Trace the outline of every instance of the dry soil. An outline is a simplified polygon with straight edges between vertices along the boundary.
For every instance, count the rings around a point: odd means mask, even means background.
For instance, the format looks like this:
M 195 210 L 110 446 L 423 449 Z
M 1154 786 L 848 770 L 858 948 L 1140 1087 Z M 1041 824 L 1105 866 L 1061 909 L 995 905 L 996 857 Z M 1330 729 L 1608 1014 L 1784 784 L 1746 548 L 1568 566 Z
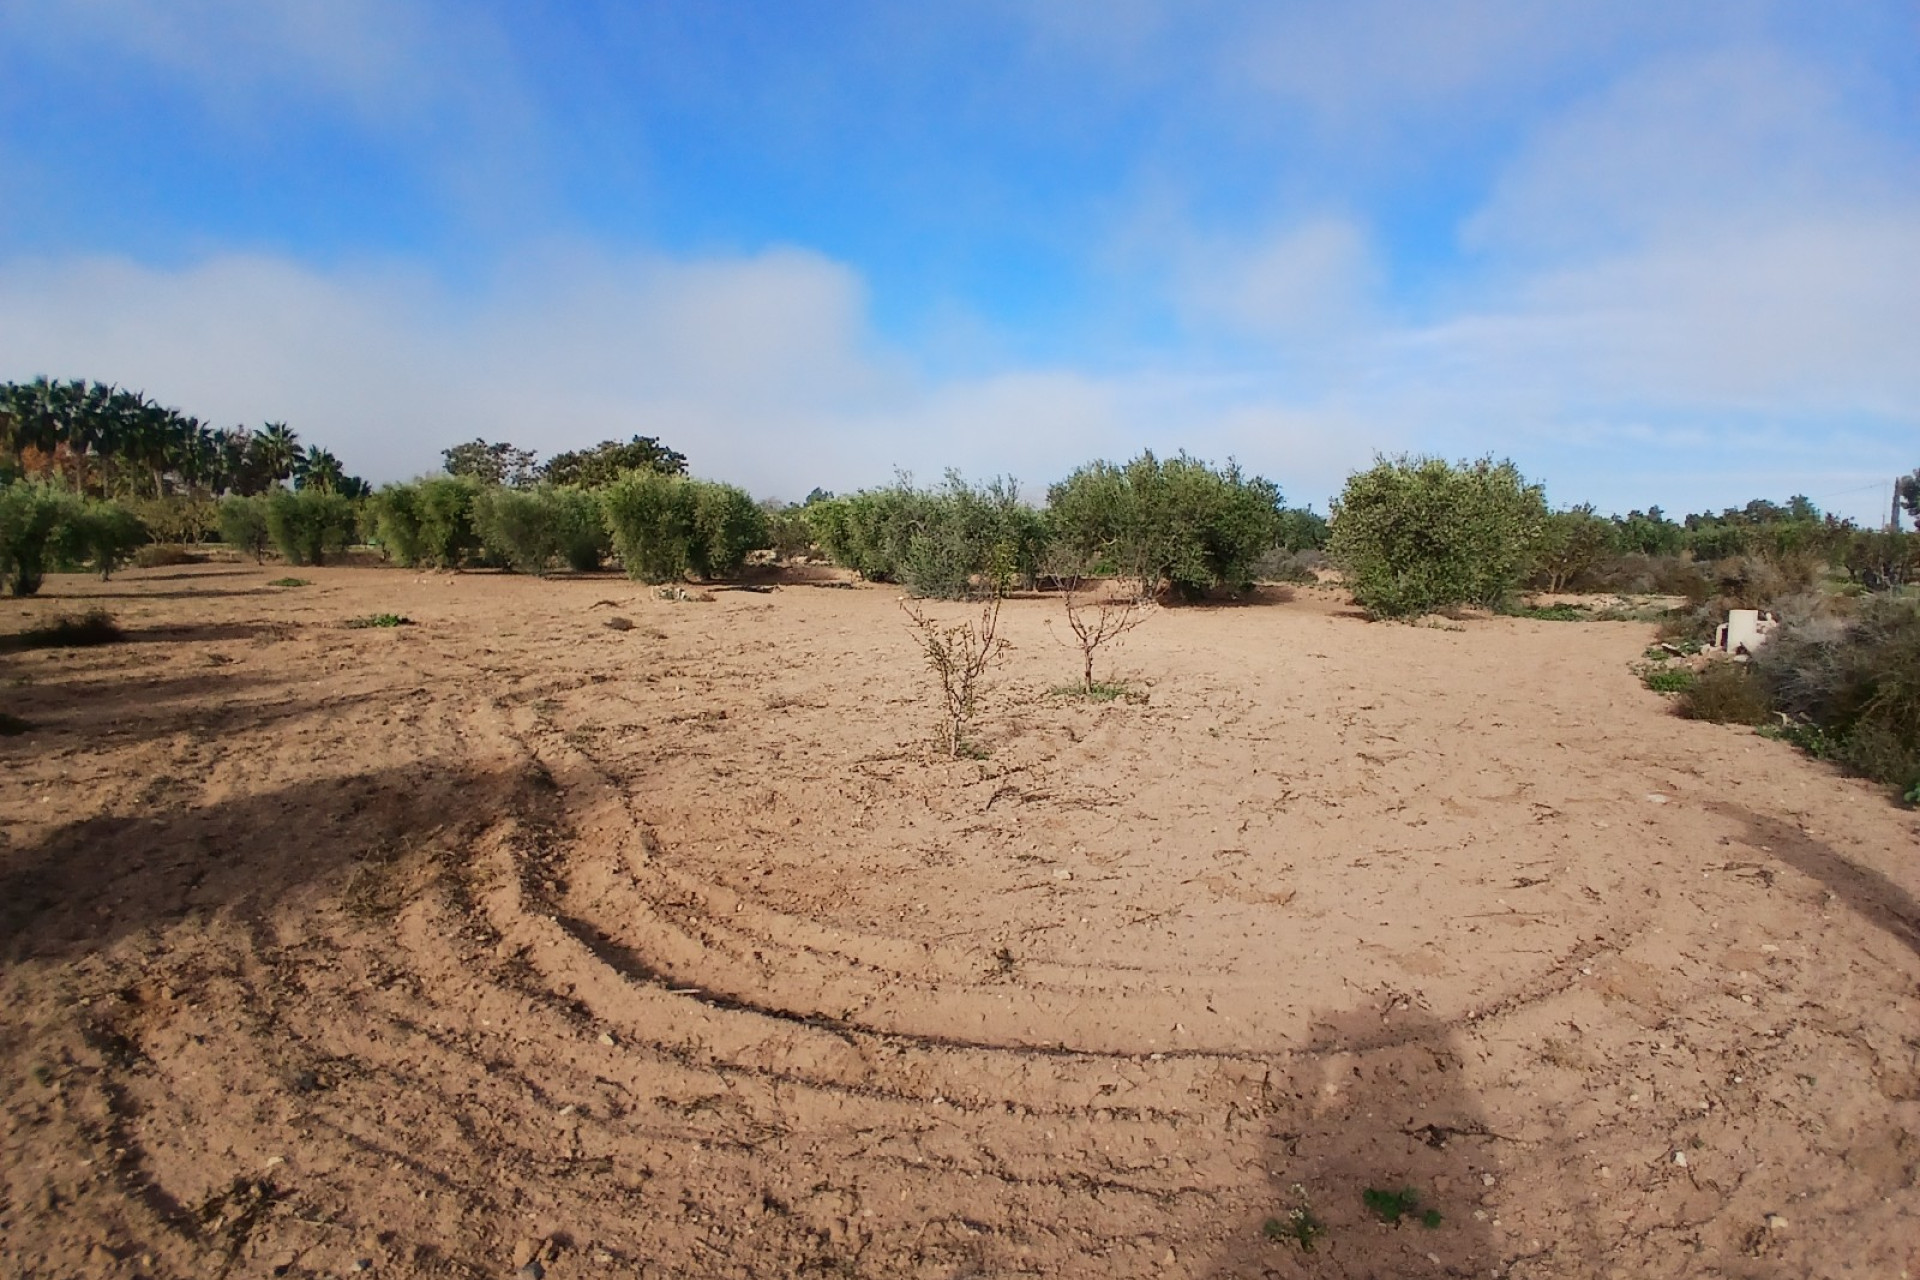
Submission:
M 96 604 L 116 614 L 128 640 L 97 649 L 0 652 L 0 707 L 34 726 L 0 745 L 0 1267 L 19 1276 L 1246 1276 L 1906 1276 L 1920 1269 L 1920 824 L 1879 791 L 1749 731 L 1679 720 L 1632 673 L 1650 627 L 1492 619 L 1423 627 L 1366 623 L 1330 589 L 1234 607 L 1160 610 L 1103 663 L 1135 696 L 1097 703 L 1052 692 L 1078 671 L 1054 599 L 1014 599 L 970 759 L 932 757 L 935 698 L 891 588 L 802 585 L 674 600 L 617 577 L 553 580 L 364 569 L 307 570 L 201 565 L 51 581 L 41 598 L 0 604 L 0 634 Z M 1412 1188 L 1419 1208 L 1389 1225 L 1363 1196 Z M 393 630 L 343 625 L 385 611 L 413 619 Z

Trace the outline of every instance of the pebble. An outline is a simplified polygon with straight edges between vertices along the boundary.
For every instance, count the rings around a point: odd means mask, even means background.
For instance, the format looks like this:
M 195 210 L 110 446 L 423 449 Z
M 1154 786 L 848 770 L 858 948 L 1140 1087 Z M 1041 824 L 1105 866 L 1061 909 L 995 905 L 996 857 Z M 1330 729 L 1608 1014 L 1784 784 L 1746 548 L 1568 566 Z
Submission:
M 350 1274 L 363 1274 L 373 1269 L 373 1263 L 371 1259 L 361 1258 L 355 1260 L 347 1269 Z
M 613 616 L 604 620 L 603 624 L 606 628 L 622 632 L 631 630 L 634 625 L 630 619 L 620 616 Z
M 1054 879 L 1060 881 L 1071 881 L 1073 878 L 1073 874 L 1070 870 L 1064 869 L 1060 869 L 1053 873 Z
M 1688 1159 L 1685 1153 L 1680 1151 L 1674 1151 L 1672 1158 L 1672 1163 L 1679 1167 L 1687 1167 L 1689 1163 Z
M 1766 1216 L 1765 1223 L 1768 1230 L 1772 1232 L 1784 1231 L 1790 1226 L 1789 1221 L 1785 1217 L 1778 1214 L 1771 1213 Z
M 603 1033 L 598 1037 L 598 1041 L 601 1045 L 610 1047 L 615 1045 L 615 1039 L 610 1033 Z

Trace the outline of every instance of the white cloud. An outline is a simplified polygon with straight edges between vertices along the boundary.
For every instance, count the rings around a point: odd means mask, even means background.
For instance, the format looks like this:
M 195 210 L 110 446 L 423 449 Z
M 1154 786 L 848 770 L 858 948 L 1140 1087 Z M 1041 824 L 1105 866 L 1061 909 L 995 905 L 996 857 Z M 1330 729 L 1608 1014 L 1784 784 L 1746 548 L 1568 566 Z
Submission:
M 1174 252 L 1176 298 L 1191 320 L 1205 325 L 1222 324 L 1256 334 L 1299 339 L 1345 332 L 1363 317 L 1380 274 L 1365 233 L 1346 219 L 1322 217 L 1301 222 L 1249 241 L 1190 239 Z

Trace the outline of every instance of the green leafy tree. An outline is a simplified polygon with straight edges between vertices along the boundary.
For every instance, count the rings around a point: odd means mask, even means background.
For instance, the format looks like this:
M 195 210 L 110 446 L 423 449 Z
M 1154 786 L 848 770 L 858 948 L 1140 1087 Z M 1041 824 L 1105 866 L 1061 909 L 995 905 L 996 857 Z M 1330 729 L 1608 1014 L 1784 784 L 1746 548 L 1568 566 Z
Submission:
M 736 487 L 644 470 L 629 471 L 603 491 L 602 501 L 614 548 L 630 577 L 664 583 L 693 572 L 707 578 L 726 577 L 740 570 L 749 552 L 766 547 L 769 535 L 764 513 L 748 494 Z
M 1465 604 L 1496 609 L 1508 600 L 1531 556 L 1548 518 L 1542 490 L 1527 483 L 1512 463 L 1484 459 L 1454 465 L 1433 457 L 1379 459 L 1371 469 L 1351 476 L 1333 509 L 1329 555 L 1343 571 L 1358 603 L 1378 617 L 1407 617 Z
M 536 451 L 518 448 L 506 442 L 492 443 L 477 438 L 470 442 L 454 446 L 443 451 L 444 469 L 450 475 L 472 479 L 485 486 L 523 488 L 530 486 L 540 478 L 540 469 L 536 465 Z
M 52 557 L 58 552 L 62 529 L 81 512 L 80 499 L 63 488 L 38 482 L 18 481 L 0 489 L 0 578 L 13 596 L 28 596 L 39 592 Z
M 523 573 L 545 574 L 557 561 L 579 572 L 597 568 L 608 540 L 599 500 L 591 491 L 544 487 L 527 491 L 492 486 L 481 491 L 474 501 L 474 526 L 490 556 Z
M 657 438 L 637 435 L 627 442 L 605 441 L 589 450 L 563 452 L 552 457 L 541 471 L 541 478 L 552 484 L 591 488 L 604 488 L 627 471 L 647 471 L 661 474 L 685 476 L 688 463 L 684 455 L 662 444 Z
M 350 543 L 354 525 L 352 504 L 346 499 L 323 490 L 310 488 L 296 491 L 280 490 L 267 496 L 264 501 L 268 533 L 276 548 L 289 563 L 299 566 L 323 564 L 327 555 L 343 550 Z
M 117 503 L 108 501 L 88 501 L 70 510 L 56 534 L 60 559 L 71 564 L 87 563 L 99 572 L 102 580 L 108 580 L 113 570 L 125 563 L 138 547 L 148 542 L 148 532 L 136 515 Z
M 222 500 L 217 514 L 221 539 L 231 548 L 250 554 L 259 562 L 264 562 L 266 552 L 274 543 L 268 527 L 265 499 L 257 495 L 232 494 Z
M 1899 505 L 1914 523 L 1916 532 L 1920 532 L 1920 469 L 1916 469 L 1913 473 L 1899 478 L 1896 482 L 1896 494 Z
M 1594 572 L 1615 549 L 1616 526 L 1614 522 L 1598 515 L 1592 505 L 1584 504 L 1565 511 L 1550 513 L 1542 524 L 1539 538 L 1535 545 L 1532 584 L 1551 593 L 1567 591 Z

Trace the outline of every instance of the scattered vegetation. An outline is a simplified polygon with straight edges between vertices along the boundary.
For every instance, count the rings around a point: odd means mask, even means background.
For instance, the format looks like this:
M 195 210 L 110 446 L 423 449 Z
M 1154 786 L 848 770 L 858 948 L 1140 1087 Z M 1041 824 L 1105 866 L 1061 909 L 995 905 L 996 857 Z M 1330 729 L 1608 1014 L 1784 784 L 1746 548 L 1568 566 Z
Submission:
M 691 572 L 706 580 L 735 575 L 750 552 L 763 547 L 767 533 L 765 513 L 742 488 L 653 471 L 630 471 L 600 494 L 613 546 L 629 576 L 643 581 L 670 582 Z
M 1510 462 L 1478 461 L 1454 465 L 1438 458 L 1381 459 L 1370 470 L 1350 476 L 1335 506 L 1328 554 L 1343 570 L 1357 602 L 1376 617 L 1407 618 L 1462 605 L 1496 609 L 1505 604 L 1517 586 L 1546 524 L 1547 513 L 1541 488 L 1528 484 Z
M 46 624 L 30 628 L 0 642 L 0 648 L 19 650 L 30 649 L 85 647 L 117 643 L 126 638 L 109 613 L 96 609 L 80 615 L 63 615 Z
M 1300 1203 L 1289 1209 L 1285 1217 L 1268 1218 L 1263 1225 L 1263 1236 L 1272 1241 L 1292 1240 L 1306 1253 L 1314 1253 L 1318 1240 L 1326 1234 L 1325 1226 L 1314 1212 L 1303 1186 L 1295 1183 L 1294 1190 Z
M 381 613 L 349 620 L 345 625 L 351 629 L 392 628 L 413 625 L 413 620 L 402 615 L 391 613 Z
M 205 556 L 182 544 L 173 542 L 159 542 L 137 547 L 132 555 L 132 562 L 135 567 L 144 569 L 200 563 L 205 560 Z
M 928 615 L 918 603 L 902 600 L 901 607 L 907 616 L 927 664 L 941 687 L 942 713 L 937 743 L 951 759 L 974 753 L 966 739 L 966 730 L 975 714 L 984 673 L 1009 647 L 997 634 L 1002 597 L 995 593 L 984 602 L 978 620 L 946 624 Z
M 1687 718 L 1719 723 L 1732 723 L 1757 726 L 1768 722 L 1771 714 L 1770 700 L 1764 686 L 1750 675 L 1747 665 L 1723 659 L 1716 659 L 1708 663 L 1679 694 L 1674 708 L 1677 713 Z
M 146 540 L 146 532 L 135 517 L 118 503 L 85 497 L 55 485 L 33 481 L 22 481 L 0 486 L 0 578 L 15 597 L 37 594 L 48 570 L 92 567 L 105 579 Z
M 1089 582 L 1077 576 L 1062 578 L 1062 594 L 1067 628 L 1083 659 L 1080 693 L 1106 701 L 1125 692 L 1124 684 L 1101 686 L 1096 683 L 1094 672 L 1096 656 L 1100 648 L 1119 641 L 1129 632 L 1147 621 L 1152 603 L 1132 594 L 1116 601 L 1100 591 L 1103 584 Z M 1117 690 L 1102 699 L 1096 691 L 1103 688 Z
M 277 489 L 264 499 L 265 520 L 268 533 L 275 547 L 286 561 L 295 566 L 323 564 L 326 556 L 341 551 L 351 542 L 355 527 L 353 505 L 345 497 L 321 488 L 306 488 L 298 490 Z
M 489 556 L 522 573 L 545 574 L 557 565 L 583 572 L 597 569 L 610 544 L 599 497 L 589 490 L 544 486 L 530 489 L 493 488 L 480 490 L 473 507 L 473 527 Z
M 296 588 L 311 585 L 311 580 L 295 577 L 283 577 L 269 581 L 268 585 L 283 588 Z
M 1698 677 L 1695 671 L 1688 666 L 1663 662 L 1653 662 L 1642 666 L 1639 670 L 1643 683 L 1649 690 L 1664 694 L 1683 694 L 1692 688 Z
M 267 520 L 265 499 L 255 496 L 232 495 L 221 501 L 218 510 L 218 526 L 222 540 L 232 549 L 252 555 L 257 562 L 264 562 L 266 554 L 273 544 Z
M 1429 1208 L 1422 1211 L 1419 1207 L 1419 1194 L 1414 1188 L 1407 1187 L 1396 1190 L 1365 1188 L 1362 1193 L 1363 1204 L 1372 1213 L 1386 1223 L 1396 1225 L 1404 1218 L 1414 1217 L 1427 1229 L 1437 1228 L 1443 1220 L 1442 1215 L 1436 1210 Z

